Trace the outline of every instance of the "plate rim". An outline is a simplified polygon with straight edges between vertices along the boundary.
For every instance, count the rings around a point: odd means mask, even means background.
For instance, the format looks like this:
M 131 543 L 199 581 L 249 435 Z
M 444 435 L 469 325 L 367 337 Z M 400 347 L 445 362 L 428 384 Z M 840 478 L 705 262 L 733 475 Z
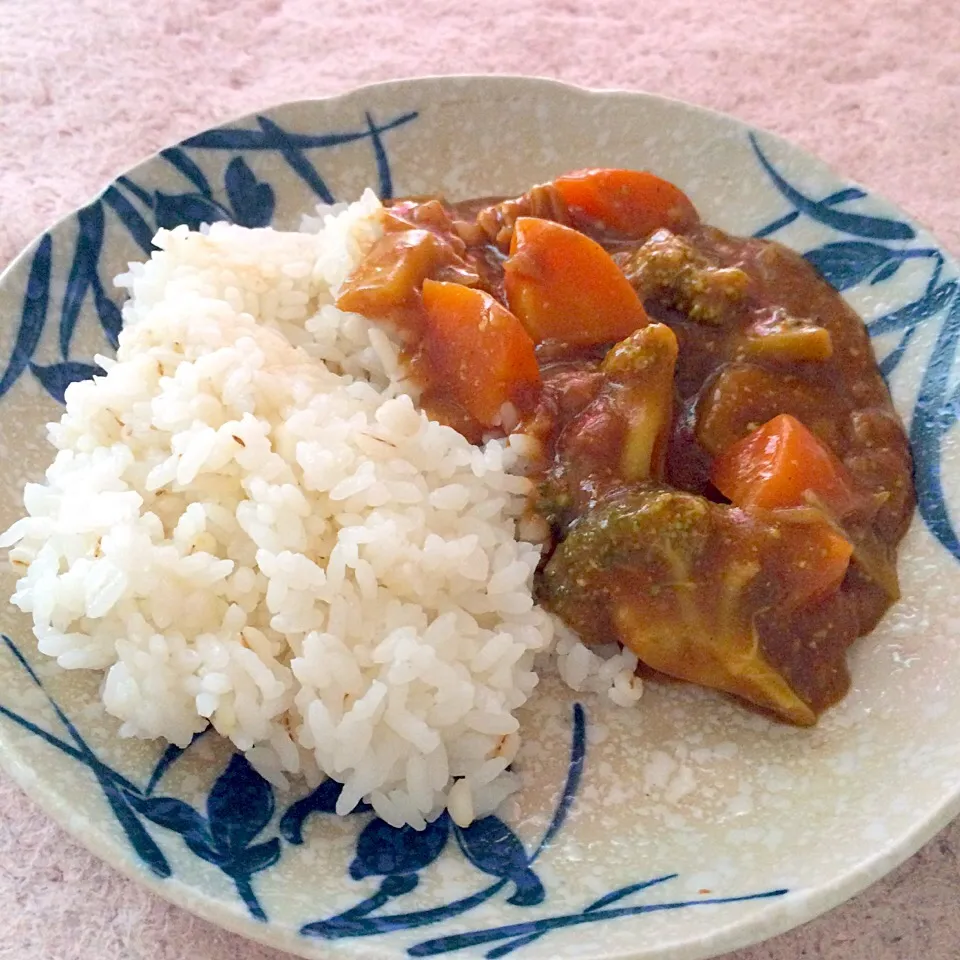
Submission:
M 0 272 L 0 289 L 4 288 L 46 235 L 61 229 L 80 209 L 99 198 L 120 177 L 131 175 L 169 148 L 202 133 L 248 122 L 258 114 L 273 115 L 279 110 L 343 103 L 394 90 L 477 84 L 504 90 L 521 86 L 561 92 L 585 99 L 609 98 L 648 101 L 756 133 L 813 167 L 854 187 L 861 187 L 874 200 L 932 237 L 950 264 L 959 267 L 957 258 L 921 219 L 887 197 L 846 176 L 832 164 L 780 134 L 717 109 L 649 91 L 617 87 L 592 88 L 542 75 L 457 73 L 428 74 L 377 81 L 322 96 L 282 101 L 229 117 L 188 134 L 179 141 L 150 152 L 110 177 L 102 187 L 35 235 Z M 671 960 L 702 960 L 772 939 L 821 916 L 853 898 L 914 855 L 960 813 L 960 786 L 951 790 L 943 786 L 927 817 L 829 881 L 810 888 L 791 889 L 787 897 L 764 905 L 750 917 L 720 924 L 701 940 L 666 946 Z M 173 878 L 165 880 L 154 877 L 131 857 L 118 856 L 104 831 L 86 831 L 72 823 L 68 806 L 10 747 L 0 727 L 0 769 L 69 836 L 110 867 L 172 904 L 241 937 L 311 960 L 330 955 L 378 958 L 377 939 L 353 941 L 344 953 L 274 924 L 257 922 L 222 899 Z M 582 954 L 583 960 L 639 960 L 649 953 L 633 952 Z M 911 525 L 922 521 L 915 512 Z

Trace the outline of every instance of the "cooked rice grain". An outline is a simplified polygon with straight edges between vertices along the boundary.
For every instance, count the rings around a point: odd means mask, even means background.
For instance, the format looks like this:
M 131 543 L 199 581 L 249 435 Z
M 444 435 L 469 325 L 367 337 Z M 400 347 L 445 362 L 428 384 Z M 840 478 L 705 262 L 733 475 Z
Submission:
M 403 378 L 396 345 L 382 329 L 334 307 L 336 289 L 378 235 L 377 199 L 369 192 L 349 207 L 327 210 L 293 233 L 216 224 L 198 233 L 183 227 L 157 233 L 155 255 L 117 279 L 129 292 L 117 359 L 99 358 L 106 375 L 69 387 L 64 417 L 48 429 L 57 454 L 43 484 L 28 484 L 24 496 L 27 515 L 0 538 L 14 562 L 27 566 L 12 601 L 32 616 L 40 650 L 67 668 L 104 670 L 102 700 L 126 736 L 166 739 L 182 746 L 210 722 L 275 783 L 289 774 L 341 780 L 340 814 L 366 799 L 387 822 L 421 827 L 448 806 L 458 823 L 492 811 L 517 784 L 507 769 L 520 744 L 515 713 L 537 685 L 534 657 L 550 648 L 555 624 L 533 601 L 531 589 L 539 548 L 513 536 L 529 484 L 522 476 L 523 439 L 476 446 L 417 411 L 415 388 Z M 606 689 L 617 702 L 632 700 L 629 657 L 609 667 L 567 638 L 562 672 L 576 688 Z

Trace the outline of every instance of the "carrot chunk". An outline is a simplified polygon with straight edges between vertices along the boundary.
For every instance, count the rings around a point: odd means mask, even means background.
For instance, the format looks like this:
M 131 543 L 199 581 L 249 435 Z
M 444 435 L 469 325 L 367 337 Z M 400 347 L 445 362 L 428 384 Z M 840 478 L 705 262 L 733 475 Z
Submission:
M 483 426 L 499 425 L 503 404 L 520 403 L 541 385 L 533 341 L 515 316 L 485 292 L 459 284 L 425 279 L 423 283 L 422 294 L 425 317 L 424 348 L 430 363 L 441 377 L 443 386 L 456 401 Z
M 648 172 L 620 169 L 586 169 L 567 174 L 556 179 L 554 183 L 567 205 L 575 223 L 585 226 L 599 226 L 612 233 L 631 238 L 643 238 L 660 228 L 667 228 L 676 233 L 688 230 L 699 221 L 697 211 L 687 196 L 673 184 Z
M 776 509 L 819 504 L 838 519 L 852 511 L 858 502 L 852 479 L 844 466 L 799 420 L 787 413 L 775 417 L 721 453 L 713 463 L 711 478 L 715 487 L 734 504 L 743 508 Z
M 619 341 L 650 322 L 637 294 L 610 256 L 598 243 L 577 231 L 554 222 L 535 218 L 521 217 L 515 222 L 510 255 L 504 265 L 506 298 L 510 308 L 536 342 L 554 339 L 581 346 Z
M 824 518 L 794 524 L 784 523 L 781 528 L 784 556 L 789 557 L 784 578 L 789 590 L 781 605 L 789 608 L 802 606 L 817 598 L 821 598 L 835 591 L 844 579 L 854 552 L 854 545 L 842 535 Z

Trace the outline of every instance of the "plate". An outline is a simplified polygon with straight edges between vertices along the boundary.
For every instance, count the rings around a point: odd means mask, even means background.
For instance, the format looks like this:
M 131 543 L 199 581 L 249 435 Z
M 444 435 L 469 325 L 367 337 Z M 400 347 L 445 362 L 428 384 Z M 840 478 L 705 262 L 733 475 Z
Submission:
M 186 750 L 117 738 L 117 725 L 97 704 L 97 676 L 62 671 L 36 652 L 28 620 L 6 604 L 0 613 L 0 761 L 18 783 L 96 854 L 166 898 L 236 932 L 306 957 L 705 958 L 777 934 L 843 901 L 908 857 L 960 810 L 959 542 L 952 521 L 960 496 L 955 357 L 960 327 L 957 267 L 920 225 L 784 141 L 718 114 L 638 93 L 591 92 L 544 80 L 481 77 L 409 80 L 368 87 L 337 98 L 286 104 L 198 134 L 139 165 L 31 244 L 0 279 L 0 528 L 17 518 L 23 482 L 39 478 L 49 457 L 42 424 L 57 417 L 66 384 L 94 374 L 94 354 L 109 352 L 120 327 L 120 297 L 110 278 L 149 253 L 155 228 L 227 218 L 245 225 L 291 228 L 316 202 L 356 198 L 368 184 L 384 196 L 442 191 L 452 198 L 517 191 L 569 169 L 587 166 L 647 167 L 686 189 L 706 220 L 734 233 L 773 237 L 804 253 L 866 318 L 876 351 L 914 445 L 920 508 L 902 549 L 903 599 L 852 654 L 854 688 L 812 731 L 779 726 L 696 688 L 649 686 L 637 709 L 627 712 L 547 683 L 521 715 L 526 739 L 516 765 L 526 785 L 507 811 L 460 830 L 444 816 L 425 831 L 395 830 L 365 811 L 340 820 L 332 814 L 337 787 L 329 782 L 311 793 L 277 791 L 212 735 L 201 736 Z M 5 570 L 0 588 L 9 596 L 14 577 Z

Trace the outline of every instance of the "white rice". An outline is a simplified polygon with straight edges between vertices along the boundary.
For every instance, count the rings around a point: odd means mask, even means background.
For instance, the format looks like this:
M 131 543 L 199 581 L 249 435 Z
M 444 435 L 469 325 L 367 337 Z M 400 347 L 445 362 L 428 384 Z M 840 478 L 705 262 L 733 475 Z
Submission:
M 23 493 L 27 515 L 0 537 L 22 575 L 12 600 L 32 616 L 40 650 L 66 668 L 104 670 L 102 701 L 127 736 L 161 737 L 183 746 L 209 723 L 238 746 L 266 777 L 283 784 L 286 775 L 331 776 L 344 783 L 337 811 L 345 814 L 364 798 L 390 823 L 421 827 L 446 808 L 463 824 L 494 809 L 517 784 L 507 769 L 520 746 L 515 713 L 537 686 L 534 658 L 551 648 L 555 624 L 533 601 L 531 584 L 540 549 L 514 536 L 529 484 L 522 474 L 523 437 L 473 447 L 456 432 L 431 421 L 415 408 L 416 392 L 403 376 L 396 346 L 383 328 L 332 306 L 337 288 L 378 235 L 376 198 L 369 191 L 351 207 L 321 211 L 294 234 L 216 224 L 198 234 L 183 227 L 157 234 L 159 251 L 116 281 L 130 292 L 117 359 L 98 358 L 106 375 L 68 388 L 65 414 L 48 432 L 57 454 L 43 484 L 29 484 Z M 569 684 L 629 706 L 641 694 L 632 653 L 598 657 L 561 627 L 558 668 Z

